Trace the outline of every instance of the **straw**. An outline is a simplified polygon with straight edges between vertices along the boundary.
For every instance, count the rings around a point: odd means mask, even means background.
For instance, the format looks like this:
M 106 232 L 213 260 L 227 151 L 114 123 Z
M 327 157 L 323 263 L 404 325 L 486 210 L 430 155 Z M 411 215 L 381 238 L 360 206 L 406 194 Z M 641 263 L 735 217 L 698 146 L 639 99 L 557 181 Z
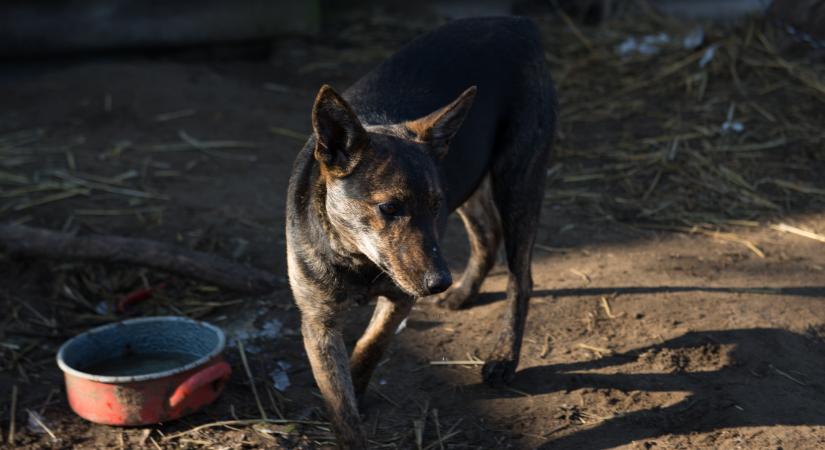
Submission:
M 825 63 L 798 55 L 778 55 L 769 24 L 759 18 L 749 18 L 732 25 L 704 25 L 705 42 L 697 49 L 682 49 L 679 27 L 663 27 L 662 18 L 636 15 L 614 18 L 597 28 L 571 27 L 566 17 L 539 21 L 549 49 L 547 61 L 556 80 L 560 114 L 554 174 L 544 200 L 577 208 L 592 219 L 633 224 L 653 224 L 695 228 L 710 237 L 739 243 L 761 258 L 764 254 L 755 243 L 726 232 L 744 222 L 776 222 L 777 216 L 825 209 L 825 189 L 820 188 L 821 149 L 816 146 L 823 137 L 819 118 L 825 95 Z M 667 32 L 672 41 L 650 55 L 619 56 L 615 49 L 625 38 Z M 711 46 L 716 48 L 713 59 L 702 67 L 699 63 Z M 725 131 L 734 122 L 741 123 L 742 132 Z
M 267 416 L 257 391 L 256 384 L 249 367 L 247 359 L 246 354 L 242 340 L 238 339 L 237 342 L 239 351 L 245 371 L 249 381 L 252 392 L 261 416 L 261 420 L 268 420 Z
M 11 399 L 10 415 L 9 424 L 8 439 L 7 440 L 10 445 L 14 445 L 14 441 L 16 421 L 16 412 L 17 406 L 18 388 L 16 384 L 12 386 Z

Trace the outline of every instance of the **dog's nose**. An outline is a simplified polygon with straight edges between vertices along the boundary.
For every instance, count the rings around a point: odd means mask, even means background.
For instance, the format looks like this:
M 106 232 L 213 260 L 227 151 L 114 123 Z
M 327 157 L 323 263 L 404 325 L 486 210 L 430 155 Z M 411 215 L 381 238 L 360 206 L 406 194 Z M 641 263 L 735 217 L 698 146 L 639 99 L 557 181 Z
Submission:
M 425 282 L 429 295 L 437 294 L 446 290 L 452 283 L 452 278 L 449 271 L 434 271 L 436 272 L 431 272 L 425 275 Z

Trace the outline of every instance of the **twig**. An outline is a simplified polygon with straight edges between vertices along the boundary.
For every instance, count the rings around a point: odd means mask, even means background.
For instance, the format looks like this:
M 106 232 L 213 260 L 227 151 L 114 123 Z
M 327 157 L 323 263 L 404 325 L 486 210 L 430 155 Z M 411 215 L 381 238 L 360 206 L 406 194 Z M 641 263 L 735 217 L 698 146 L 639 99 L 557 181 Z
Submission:
M 691 231 L 711 237 L 720 240 L 738 243 L 743 245 L 760 258 L 765 258 L 765 254 L 756 244 L 749 240 L 740 237 L 732 233 L 726 233 L 715 231 L 703 230 L 695 227 Z
M 150 436 L 149 439 L 157 450 L 162 450 L 162 449 L 159 444 L 155 441 L 153 437 Z
M 134 146 L 138 150 L 151 153 L 179 152 L 205 149 L 209 150 L 214 149 L 235 149 L 239 148 L 250 149 L 258 148 L 256 144 L 248 142 L 236 141 L 197 141 L 199 147 L 195 147 L 191 144 L 186 142 L 165 144 L 158 144 L 139 146 Z
M 16 420 L 16 413 L 17 403 L 18 389 L 16 383 L 12 388 L 11 399 L 11 403 L 9 424 L 8 443 L 13 446 L 14 444 L 14 440 Z
M 253 155 L 238 155 L 230 154 L 214 150 L 204 143 L 194 138 L 183 130 L 180 130 L 178 134 L 181 139 L 188 144 L 208 155 L 215 157 L 232 160 L 249 162 L 253 162 L 257 161 L 257 156 Z
M 541 352 L 539 356 L 540 358 L 544 359 L 549 354 L 552 349 L 552 345 L 551 343 L 553 339 L 552 335 L 548 333 L 545 338 L 545 341 Z
M 604 310 L 606 315 L 609 319 L 613 319 L 621 317 L 625 315 L 625 313 L 624 312 L 620 314 L 616 315 L 613 314 L 610 306 L 609 301 L 606 297 L 602 296 L 601 299 L 601 304 Z
M 219 421 L 198 426 L 195 427 L 188 430 L 165 436 L 162 441 L 171 440 L 192 433 L 206 429 L 225 426 L 242 426 L 260 424 L 269 424 L 286 425 L 290 424 L 316 426 L 330 426 L 328 422 L 297 420 L 292 420 L 288 419 L 284 420 L 278 419 L 247 419 L 245 420 L 233 420 Z
M 59 171 L 56 171 L 51 174 L 71 184 L 72 184 L 93 190 L 97 190 L 125 196 L 140 198 L 167 200 L 170 198 L 164 195 L 154 194 L 142 191 L 114 186 L 110 186 L 106 184 L 82 179 Z
M 431 443 L 422 449 L 423 450 L 429 450 L 433 448 L 437 445 L 440 445 L 443 449 L 443 443 L 447 442 L 450 439 L 456 436 L 462 432 L 460 429 L 459 431 L 451 432 L 447 434 L 441 438 L 436 442 Z
M 814 240 L 825 243 L 825 236 L 789 225 L 784 223 L 769 226 L 775 230 L 794 234 Z
M 134 215 L 153 213 L 159 213 L 164 211 L 167 207 L 161 206 L 156 207 L 145 207 L 130 209 L 78 209 L 74 210 L 74 214 L 78 216 L 111 216 Z
M 436 431 L 436 433 L 438 441 L 437 441 L 441 450 L 445 450 L 444 449 L 443 441 L 440 428 L 440 422 L 438 416 L 438 409 L 434 409 L 433 408 L 432 413 L 434 419 Z
M 599 354 L 599 356 L 604 355 L 613 355 L 614 353 L 612 350 L 605 348 L 598 347 L 590 345 L 584 343 L 580 343 L 576 345 L 581 348 L 586 349 Z
M 612 313 L 609 303 L 606 297 L 602 296 L 601 299 L 601 304 L 608 318 L 612 319 L 615 317 Z
M 567 248 L 563 248 L 553 247 L 537 243 L 536 244 L 535 242 L 534 247 L 541 250 L 552 253 L 565 253 L 569 251 L 569 249 Z
M 803 382 L 799 380 L 787 373 L 775 367 L 771 364 L 768 366 L 778 374 L 802 386 L 807 386 L 807 383 Z
M 195 114 L 196 110 L 190 108 L 176 111 L 168 112 L 159 114 L 154 117 L 154 122 L 163 122 L 177 119 L 191 116 Z
M 377 395 L 389 403 L 397 408 L 401 408 L 401 405 L 390 397 L 377 388 L 372 388 L 371 390 Z
M 261 416 L 261 420 L 269 420 L 264 409 L 257 391 L 256 384 L 249 367 L 247 359 L 242 340 L 238 339 L 237 341 L 238 347 L 241 357 L 242 363 L 250 383 L 251 389 Z
M 290 138 L 298 141 L 305 142 L 308 138 L 309 134 L 300 133 L 296 131 L 286 128 L 275 126 L 270 127 L 270 131 L 274 134 Z
M 571 426 L 571 423 L 567 423 L 559 426 L 553 429 L 542 434 L 542 438 L 545 439 L 549 437 L 549 436 L 565 429 Z
M 39 199 L 16 205 L 13 209 L 19 212 L 33 207 L 40 206 L 80 195 L 88 195 L 90 191 L 84 188 L 77 188 L 49 195 Z
M 570 269 L 570 271 L 580 277 L 589 284 L 591 282 L 591 278 L 585 273 L 576 269 Z
M 285 419 L 285 418 L 280 409 L 275 398 L 277 394 L 273 394 L 274 389 L 271 385 L 267 385 L 266 391 L 272 407 L 280 419 Z
M 55 434 L 49 428 L 46 424 L 42 421 L 37 413 L 28 409 L 25 409 L 29 415 L 43 430 L 47 432 L 54 442 L 58 442 L 59 440 Z
M 424 421 L 416 419 L 412 421 L 413 425 L 416 444 L 418 450 L 422 450 L 423 440 L 424 425 Z
M 505 385 L 501 387 L 506 390 L 514 393 L 524 397 L 532 397 L 532 395 L 526 392 L 510 387 Z
M 593 51 L 593 45 L 584 35 L 570 18 L 560 7 L 556 0 L 550 0 L 551 4 L 555 7 L 556 11 L 575 36 L 589 51 Z
M 482 365 L 486 362 L 477 360 L 443 360 L 439 361 L 430 361 L 429 364 L 435 366 L 463 365 Z

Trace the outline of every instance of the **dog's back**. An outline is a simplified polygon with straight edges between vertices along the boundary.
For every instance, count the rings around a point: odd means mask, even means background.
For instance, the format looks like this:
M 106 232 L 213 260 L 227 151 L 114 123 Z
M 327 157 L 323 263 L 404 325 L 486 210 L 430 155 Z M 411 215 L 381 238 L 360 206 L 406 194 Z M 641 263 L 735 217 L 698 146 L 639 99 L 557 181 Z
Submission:
M 477 85 L 478 91 L 473 106 L 442 165 L 446 172 L 463 175 L 449 181 L 447 193 L 449 209 L 454 210 L 475 190 L 483 177 L 484 167 L 489 167 L 508 124 L 527 116 L 539 128 L 553 129 L 555 122 L 555 95 L 545 66 L 539 31 L 530 20 L 513 17 L 493 17 L 456 20 L 415 40 L 374 69 L 344 92 L 343 96 L 365 123 L 378 124 L 397 123 L 422 116 L 450 102 L 469 86 Z
M 365 393 L 372 374 L 397 327 L 408 314 L 417 298 L 436 295 L 438 304 L 457 309 L 475 296 L 493 264 L 500 241 L 504 242 L 508 266 L 507 309 L 498 339 L 482 369 L 483 377 L 490 385 L 510 381 L 518 364 L 532 282 L 531 255 L 537 232 L 556 120 L 555 94 L 545 64 L 538 30 L 530 21 L 514 17 L 456 20 L 412 42 L 353 85 L 342 97 L 326 85 L 320 90 L 312 110 L 313 134 L 295 161 L 287 199 L 287 244 L 290 284 L 302 317 L 302 333 L 313 373 L 328 406 L 341 448 L 366 449 L 355 398 Z M 454 283 L 439 246 L 440 231 L 450 211 L 457 211 L 465 223 L 471 245 L 471 258 L 460 280 Z M 348 365 L 338 317 L 347 299 L 379 297 L 373 319 L 354 349 Z

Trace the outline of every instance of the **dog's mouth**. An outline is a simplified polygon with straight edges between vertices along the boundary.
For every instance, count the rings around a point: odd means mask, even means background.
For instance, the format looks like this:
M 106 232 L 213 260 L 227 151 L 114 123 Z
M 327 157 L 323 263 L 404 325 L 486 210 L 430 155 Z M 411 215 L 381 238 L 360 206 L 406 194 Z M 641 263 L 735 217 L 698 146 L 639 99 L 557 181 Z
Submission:
M 407 277 L 399 276 L 389 270 L 384 270 L 399 288 L 406 293 L 417 298 L 438 294 L 448 289 L 452 283 L 452 278 L 449 270 L 432 270 L 424 273 L 424 275 L 417 277 L 415 281 L 405 278 Z
M 413 297 L 423 297 L 427 295 L 424 291 L 422 287 L 405 279 L 405 278 L 398 276 L 394 273 L 388 269 L 383 269 L 384 271 L 397 287 L 407 294 Z
M 438 252 L 438 248 L 433 245 L 431 256 L 422 251 L 400 251 L 387 255 L 377 251 L 363 252 L 398 288 L 408 295 L 418 298 L 440 293 L 449 288 L 452 283 L 452 277 L 446 263 Z M 367 251 L 380 246 L 366 246 Z
M 395 284 L 403 292 L 413 297 L 422 297 L 426 295 L 421 287 L 398 275 L 389 267 L 385 264 L 374 262 L 376 265 L 382 272 L 381 276 L 385 276 Z M 381 277 L 380 276 L 375 278 L 376 280 Z

